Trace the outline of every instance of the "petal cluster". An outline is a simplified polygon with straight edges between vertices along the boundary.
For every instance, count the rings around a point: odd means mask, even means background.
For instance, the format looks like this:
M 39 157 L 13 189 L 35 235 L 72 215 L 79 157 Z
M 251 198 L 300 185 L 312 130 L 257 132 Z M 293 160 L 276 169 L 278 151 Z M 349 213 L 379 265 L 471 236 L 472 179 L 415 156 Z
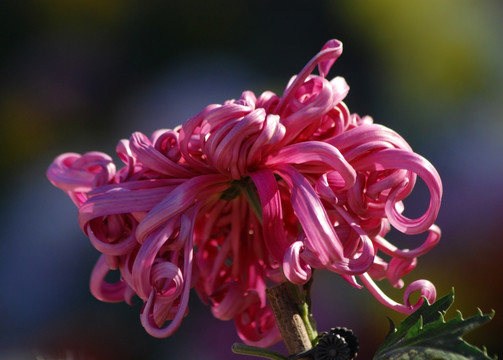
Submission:
M 270 283 L 287 281 L 302 285 L 311 279 L 313 269 L 325 269 L 339 274 L 355 287 L 366 287 L 380 302 L 403 313 L 413 312 L 422 303 L 410 304 L 409 295 L 418 290 L 430 301 L 435 300 L 435 287 L 426 280 L 415 281 L 405 289 L 403 303 L 393 301 L 377 287 L 375 280 L 388 279 L 396 288 L 405 286 L 402 278 L 416 266 L 418 257 L 428 252 L 440 239 L 440 229 L 434 224 L 442 197 L 442 185 L 437 171 L 427 160 L 415 153 L 401 136 L 371 119 L 350 113 L 343 100 L 350 89 L 342 77 L 327 80 L 326 75 L 342 51 L 342 43 L 333 39 L 289 82 L 282 96 L 267 91 L 258 96 L 246 90 L 239 99 L 209 106 L 177 128 L 158 130 L 149 137 L 139 132 L 119 142 L 116 151 L 123 164 L 117 168 L 108 155 L 96 151 L 84 154 L 66 153 L 56 158 L 46 173 L 50 181 L 69 195 L 79 209 L 79 224 L 96 249 L 102 253 L 91 275 L 91 291 L 100 301 L 130 301 L 135 294 L 144 302 L 140 321 L 150 334 L 157 337 L 167 337 L 177 329 L 188 310 L 189 293 L 193 288 L 217 319 L 234 320 L 238 334 L 248 344 L 267 347 L 281 338 L 266 300 L 265 289 Z M 412 191 L 419 176 L 430 192 L 429 204 L 423 215 L 413 219 L 406 216 L 403 201 Z M 414 249 L 400 249 L 384 239 L 392 227 L 406 235 L 425 233 L 425 241 Z M 120 271 L 120 281 L 113 283 L 105 281 L 109 271 Z

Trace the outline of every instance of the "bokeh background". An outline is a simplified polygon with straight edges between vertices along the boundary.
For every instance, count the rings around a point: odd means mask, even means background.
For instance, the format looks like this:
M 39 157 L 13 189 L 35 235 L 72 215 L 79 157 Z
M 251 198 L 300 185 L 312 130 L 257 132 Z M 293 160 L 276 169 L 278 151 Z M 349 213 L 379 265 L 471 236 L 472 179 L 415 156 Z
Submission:
M 455 307 L 470 317 L 480 308 L 486 313 L 496 309 L 494 321 L 465 337 L 475 344 L 487 346 L 490 354 L 503 354 L 501 335 L 503 328 L 502 276 L 503 150 L 503 2 L 496 0 L 477 2 L 467 0 L 377 1 L 235 1 L 45 0 L 2 0 L 0 7 L 0 185 L 0 359 L 247 359 L 230 353 L 230 345 L 238 340 L 232 322 L 220 322 L 193 296 L 190 313 L 177 333 L 169 339 L 153 339 L 145 333 L 139 321 L 140 305 L 106 304 L 95 300 L 88 291 L 88 277 L 98 255 L 78 227 L 75 207 L 68 198 L 45 179 L 45 169 L 60 152 L 98 150 L 113 154 L 117 141 L 137 130 L 149 134 L 155 129 L 175 126 L 208 105 L 239 97 L 243 90 L 282 92 L 287 82 L 332 37 L 343 41 L 345 48 L 330 75 L 343 75 L 352 87 L 346 101 L 353 112 L 372 115 L 376 121 L 396 130 L 407 139 L 415 151 L 430 159 L 443 178 L 445 195 L 438 221 L 444 235 L 436 250 L 421 258 L 417 268 L 406 281 L 424 278 L 434 281 L 441 296 L 456 287 Z M 397 323 L 404 318 L 385 309 L 365 290 L 355 290 L 335 275 L 318 272 L 314 287 L 314 313 L 321 331 L 338 325 L 352 328 L 361 338 L 361 359 L 369 359 L 388 331 L 388 315 Z M 426 207 L 421 187 L 405 206 L 420 211 Z M 384 286 L 398 301 L 403 291 L 393 291 Z M 394 241 L 404 241 L 398 234 Z

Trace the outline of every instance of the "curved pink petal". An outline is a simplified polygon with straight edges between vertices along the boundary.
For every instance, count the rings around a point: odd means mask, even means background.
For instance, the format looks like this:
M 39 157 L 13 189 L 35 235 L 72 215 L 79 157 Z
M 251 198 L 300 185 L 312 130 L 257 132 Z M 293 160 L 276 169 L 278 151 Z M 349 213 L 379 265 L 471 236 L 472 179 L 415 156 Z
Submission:
M 176 187 L 160 202 L 153 208 L 149 212 L 143 221 L 138 225 L 136 233 L 138 241 L 142 243 L 147 236 L 166 221 L 180 213 L 184 212 L 187 208 L 191 206 L 198 200 L 202 200 L 211 196 L 220 196 L 221 192 L 229 187 L 228 178 L 221 175 L 203 175 L 191 178 Z
M 181 165 L 176 163 L 157 150 L 152 144 L 150 140 L 143 134 L 135 131 L 130 138 L 130 146 L 131 150 L 136 156 L 137 161 L 141 163 L 144 166 L 161 174 L 171 177 L 185 178 L 193 175 L 194 173 L 189 169 Z
M 106 276 L 110 270 L 104 255 L 101 255 L 92 272 L 90 279 L 90 290 L 94 297 L 105 302 L 118 302 L 126 300 L 126 290 L 128 287 L 126 283 L 120 280 L 117 282 L 112 284 L 105 281 Z
M 324 265 L 330 265 L 343 258 L 343 247 L 338 238 L 328 217 L 324 207 L 312 187 L 302 175 L 290 165 L 278 165 L 274 171 L 288 184 L 291 192 L 291 202 L 300 223 L 306 235 L 306 246 L 319 260 Z
M 312 273 L 311 267 L 301 258 L 300 253 L 302 252 L 304 245 L 301 241 L 297 241 L 292 243 L 285 253 L 283 261 L 283 271 L 285 276 L 291 283 L 299 285 L 305 284 L 311 277 Z
M 280 192 L 273 172 L 267 169 L 263 169 L 250 174 L 250 175 L 257 189 L 261 204 L 262 210 L 262 230 L 266 246 L 273 258 L 280 263 L 286 250 L 289 245 L 286 235 L 284 227 Z
M 442 195 L 442 186 L 439 174 L 430 162 L 419 155 L 406 150 L 396 149 L 387 149 L 369 154 L 363 158 L 352 163 L 353 167 L 358 171 L 367 170 L 375 170 L 406 169 L 415 173 L 423 179 L 427 186 L 430 192 L 430 202 L 427 210 L 423 215 L 416 219 L 409 219 L 398 212 L 396 206 L 397 199 L 399 199 L 400 193 L 403 189 L 399 187 L 395 187 L 390 193 L 386 202 L 386 214 L 391 224 L 400 231 L 407 234 L 415 234 L 420 233 L 428 229 L 434 222 L 438 214 Z
M 284 107 L 290 100 L 297 90 L 304 82 L 307 77 L 312 73 L 316 66 L 320 64 L 319 68 L 321 77 L 325 77 L 332 65 L 342 53 L 342 43 L 337 40 L 330 40 L 325 44 L 324 48 L 309 61 L 290 84 L 284 92 L 282 97 L 276 108 L 276 113 L 281 113 Z
M 101 219 L 95 224 L 92 222 L 85 227 L 85 232 L 88 236 L 93 246 L 99 251 L 107 255 L 117 256 L 126 254 L 133 250 L 137 245 L 135 234 L 136 222 L 129 219 L 124 220 L 122 219 L 118 220 L 114 219 L 118 216 L 113 216 L 106 219 L 107 225 Z M 116 231 L 110 231 L 109 226 L 114 220 L 120 222 Z M 128 226 L 122 225 L 126 220 L 129 224 Z
M 107 191 L 92 196 L 79 208 L 79 223 L 82 228 L 86 229 L 87 224 L 93 219 L 104 216 L 110 215 L 132 213 L 136 212 L 149 211 L 157 205 L 160 201 L 171 193 L 176 186 L 171 184 L 161 181 L 156 184 L 150 181 L 148 186 L 156 186 L 154 187 L 137 189 L 130 187 L 116 186 Z
M 354 185 L 356 178 L 356 173 L 352 166 L 346 161 L 337 148 L 323 142 L 317 141 L 305 141 L 307 142 L 297 143 L 283 147 L 280 151 L 267 159 L 266 165 L 271 166 L 279 164 L 307 164 L 302 168 L 303 172 L 327 172 L 331 170 L 336 171 L 340 174 L 346 184 L 339 190 L 344 190 L 348 189 Z M 323 166 L 317 165 L 322 163 Z
M 167 326 L 163 328 L 157 325 L 155 318 L 154 307 L 157 295 L 153 287 L 141 312 L 141 321 L 144 327 L 149 334 L 156 337 L 163 338 L 168 337 L 178 329 L 184 316 L 186 315 L 191 285 L 193 250 L 193 230 L 198 211 L 198 205 L 195 205 L 191 211 L 187 212 L 185 216 L 189 220 L 186 224 L 187 230 L 180 233 L 185 235 L 183 241 L 184 245 L 183 258 L 183 288 L 180 294 L 180 301 L 177 306 L 176 311 L 171 321 Z M 146 253 L 145 261 L 149 262 L 152 255 L 152 250 Z M 141 259 L 138 266 L 143 267 L 147 264 Z M 153 250 L 156 251 L 157 243 Z M 135 266 L 137 264 L 135 260 Z M 172 315 L 168 313 L 167 315 Z
M 407 249 L 401 250 L 387 241 L 381 236 L 376 236 L 373 240 L 378 246 L 381 251 L 390 256 L 399 257 L 407 259 L 418 257 L 423 255 L 427 253 L 434 247 L 435 247 L 440 240 L 441 234 L 441 229 L 436 225 L 434 224 L 428 229 L 429 231 L 427 238 L 421 245 L 414 249 L 409 250 Z
M 337 100 L 336 96 L 333 92 L 334 90 L 330 83 L 324 78 L 316 77 L 309 81 L 317 83 L 312 86 L 318 88 L 315 93 L 312 89 L 307 90 L 307 94 L 295 94 L 301 97 L 303 101 L 296 100 L 293 105 L 295 107 L 289 111 L 292 112 L 288 115 L 279 114 L 282 116 L 282 122 L 286 129 L 286 133 L 281 144 L 286 144 L 292 141 L 298 136 L 302 134 L 303 139 L 307 138 L 309 134 L 304 133 L 307 127 L 314 121 L 320 122 L 320 118 L 337 104 Z M 317 127 L 312 127 L 311 133 Z M 306 99 L 301 95 L 307 95 Z M 305 90 L 301 88 L 298 90 Z
M 402 258 L 392 258 L 389 263 L 387 273 L 387 277 L 389 281 L 394 287 L 398 288 L 402 288 L 404 285 L 402 278 L 416 267 L 417 263 L 417 258 L 410 258 L 406 259 Z
M 436 298 L 436 291 L 434 285 L 430 282 L 426 280 L 417 280 L 410 284 L 406 289 L 404 293 L 404 304 L 397 303 L 382 292 L 377 286 L 367 273 L 366 273 L 359 276 L 365 286 L 380 303 L 398 312 L 409 315 L 419 308 L 423 304 L 424 300 L 423 296 L 427 299 L 430 304 L 434 302 Z M 410 304 L 410 295 L 416 291 L 420 291 L 422 297 L 414 305 Z
M 115 166 L 109 156 L 103 153 L 97 152 L 89 152 L 82 155 L 75 153 L 65 153 L 55 158 L 53 162 L 49 167 L 46 174 L 51 183 L 55 186 L 61 189 L 69 195 L 79 208 L 87 198 L 87 193 L 96 187 L 110 183 L 113 179 L 115 174 Z

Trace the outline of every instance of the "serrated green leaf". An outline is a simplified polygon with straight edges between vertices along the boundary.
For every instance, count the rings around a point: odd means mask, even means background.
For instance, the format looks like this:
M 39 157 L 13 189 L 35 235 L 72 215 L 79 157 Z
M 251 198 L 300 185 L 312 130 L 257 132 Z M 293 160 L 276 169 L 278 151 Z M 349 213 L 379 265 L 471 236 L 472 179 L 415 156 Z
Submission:
M 484 314 L 479 310 L 478 314 L 465 320 L 459 311 L 458 316 L 445 322 L 444 315 L 454 301 L 454 289 L 449 294 L 430 305 L 427 301 L 416 311 L 408 317 L 396 328 L 390 319 L 391 329 L 383 343 L 377 351 L 373 360 L 492 360 L 487 354 L 487 352 L 467 343 L 461 336 L 491 320 L 494 315 L 494 311 L 490 314 Z

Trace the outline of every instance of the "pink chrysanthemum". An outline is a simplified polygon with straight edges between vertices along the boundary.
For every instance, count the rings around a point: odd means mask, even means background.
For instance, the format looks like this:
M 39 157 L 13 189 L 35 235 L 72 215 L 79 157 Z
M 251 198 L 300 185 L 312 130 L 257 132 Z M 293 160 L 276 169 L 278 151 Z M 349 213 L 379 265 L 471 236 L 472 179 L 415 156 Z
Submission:
M 268 90 L 258 97 L 246 90 L 238 100 L 230 100 L 221 105 L 210 105 L 174 130 L 157 130 L 150 138 L 138 132 L 118 143 L 117 152 L 124 165 L 117 171 L 110 157 L 100 152 L 62 154 L 54 160 L 47 174 L 52 183 L 66 192 L 79 208 L 79 224 L 92 243 L 102 254 L 92 273 L 90 288 L 95 297 L 105 302 L 130 301 L 134 294 L 144 301 L 140 319 L 148 333 L 159 338 L 169 336 L 177 329 L 186 313 L 190 289 L 194 288 L 203 302 L 209 305 L 216 318 L 235 321 L 238 334 L 248 344 L 268 346 L 280 339 L 273 315 L 265 300 L 266 282 L 307 283 L 313 269 L 326 269 L 339 274 L 355 287 L 362 287 L 357 279 L 382 303 L 402 313 L 410 313 L 423 303 L 410 304 L 409 295 L 418 289 L 430 302 L 435 301 L 435 287 L 426 280 L 415 281 L 405 289 L 404 305 L 391 300 L 373 282 L 386 278 L 396 287 L 404 286 L 401 278 L 416 266 L 417 257 L 429 251 L 440 239 L 440 230 L 434 223 L 440 206 L 442 187 L 438 173 L 428 161 L 414 152 L 398 134 L 366 117 L 351 114 L 343 101 L 349 87 L 341 76 L 329 81 L 324 77 L 343 50 L 340 41 L 332 40 L 289 82 L 281 98 Z M 430 201 L 427 211 L 416 220 L 403 216 L 403 201 L 414 188 L 416 176 L 421 177 L 429 189 Z M 400 250 L 384 238 L 392 226 L 404 234 L 427 233 L 425 242 L 414 250 Z M 121 281 L 111 284 L 104 280 L 110 270 L 120 270 Z M 311 74 L 317 65 L 320 75 Z

